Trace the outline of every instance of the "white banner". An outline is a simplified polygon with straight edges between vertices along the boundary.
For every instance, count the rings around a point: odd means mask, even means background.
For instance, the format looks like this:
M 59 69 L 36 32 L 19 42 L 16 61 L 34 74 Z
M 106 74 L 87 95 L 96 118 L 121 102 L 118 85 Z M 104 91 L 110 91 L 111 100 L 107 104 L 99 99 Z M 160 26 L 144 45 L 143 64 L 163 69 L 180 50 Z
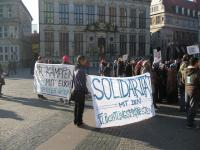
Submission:
M 150 74 L 145 74 L 143 75 L 134 77 L 126 78 L 115 78 L 95 76 L 87 76 L 87 82 L 88 88 L 92 95 L 94 110 L 95 111 L 96 125 L 97 128 L 102 128 L 109 127 L 120 126 L 137 122 L 147 119 L 151 118 L 151 117 L 155 116 L 155 110 L 153 104 L 152 95 L 152 91 L 150 78 Z
M 188 46 L 187 49 L 187 53 L 190 55 L 192 55 L 200 53 L 199 48 L 199 46 L 198 45 L 194 45 L 192 46 Z
M 155 49 L 153 50 L 154 54 L 154 63 L 158 63 L 161 62 L 162 58 L 161 55 L 161 51 L 157 51 L 157 49 Z
M 73 77 L 73 73 L 75 66 L 71 65 L 57 64 L 50 64 L 36 63 L 35 66 L 34 75 L 34 79 L 35 91 L 39 94 L 49 95 L 52 96 L 61 97 L 69 99 L 71 90 Z

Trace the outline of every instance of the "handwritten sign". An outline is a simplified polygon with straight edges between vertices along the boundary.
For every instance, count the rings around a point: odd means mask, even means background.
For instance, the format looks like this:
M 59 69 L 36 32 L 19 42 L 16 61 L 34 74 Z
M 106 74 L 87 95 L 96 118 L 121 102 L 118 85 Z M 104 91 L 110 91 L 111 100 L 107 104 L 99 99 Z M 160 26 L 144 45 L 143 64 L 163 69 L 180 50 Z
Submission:
M 35 91 L 39 94 L 49 95 L 52 96 L 61 97 L 69 99 L 70 94 L 72 85 L 73 76 L 73 72 L 75 67 L 71 65 L 55 64 L 50 64 L 36 63 L 35 66 L 34 75 L 34 79 Z
M 162 58 L 161 55 L 161 51 L 157 51 L 157 49 L 155 49 L 153 50 L 154 54 L 154 63 L 158 63 L 161 62 Z
M 128 59 L 128 54 L 124 54 L 126 55 L 123 55 L 122 59 L 124 60 L 122 61 L 127 61 Z
M 92 94 L 93 104 L 95 112 L 96 123 L 96 127 L 101 128 L 109 127 L 120 126 L 137 122 L 153 117 L 155 114 L 155 110 L 153 105 L 152 94 L 151 82 L 150 78 L 150 74 L 146 74 L 134 77 L 126 78 L 112 78 L 108 77 L 90 76 L 87 77 L 87 82 L 88 88 Z
M 191 45 L 193 46 L 188 46 L 187 49 L 187 53 L 190 55 L 192 55 L 200 53 L 199 48 L 199 46 L 197 45 Z

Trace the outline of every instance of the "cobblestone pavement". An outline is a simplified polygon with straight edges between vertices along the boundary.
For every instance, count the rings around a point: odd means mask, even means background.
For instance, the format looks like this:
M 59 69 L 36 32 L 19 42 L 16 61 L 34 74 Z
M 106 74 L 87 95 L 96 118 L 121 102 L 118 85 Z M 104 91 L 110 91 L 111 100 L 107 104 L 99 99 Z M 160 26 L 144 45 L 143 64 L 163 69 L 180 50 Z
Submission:
M 6 85 L 3 89 L 4 96 L 0 98 L 0 150 L 29 150 L 33 149 L 45 141 L 50 137 L 54 135 L 69 123 L 72 121 L 73 113 L 73 108 L 70 106 L 65 106 L 57 100 L 53 98 L 47 97 L 51 100 L 38 100 L 37 96 L 33 91 L 33 81 L 32 77 L 27 75 L 23 75 L 24 79 L 19 76 L 14 76 L 16 77 L 6 79 Z
M 152 119 L 148 120 L 138 123 L 121 127 L 113 128 L 101 129 L 97 129 L 87 126 L 85 128 L 92 131 L 85 140 L 84 140 L 75 148 L 78 150 L 137 150 L 153 150 L 157 149 L 172 150 L 200 150 L 200 141 L 199 143 L 200 135 L 200 130 L 194 130 L 186 129 L 185 124 L 185 114 L 178 112 L 178 106 L 160 105 L 160 109 L 157 113 L 157 116 Z M 200 116 L 198 115 L 197 121 L 199 122 Z

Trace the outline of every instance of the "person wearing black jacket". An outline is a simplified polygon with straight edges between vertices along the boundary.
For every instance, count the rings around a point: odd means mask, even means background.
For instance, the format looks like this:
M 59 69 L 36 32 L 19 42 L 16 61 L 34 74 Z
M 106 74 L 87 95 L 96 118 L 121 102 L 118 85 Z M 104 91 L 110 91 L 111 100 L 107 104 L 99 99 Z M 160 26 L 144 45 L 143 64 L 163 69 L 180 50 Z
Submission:
M 125 65 L 122 59 L 120 57 L 118 60 L 117 72 L 117 76 L 120 77 L 124 77 Z
M 129 60 L 126 64 L 125 69 L 125 76 L 127 77 L 129 77 L 133 76 L 132 73 L 133 72 L 131 63 L 130 62 Z
M 86 79 L 85 68 L 87 64 L 87 59 L 83 56 L 78 56 L 77 58 L 77 62 L 78 62 L 75 68 L 73 81 L 74 87 L 74 98 L 75 102 L 74 115 L 74 124 L 78 126 L 79 128 L 82 124 L 83 126 L 83 115 L 85 103 L 85 94 L 89 93 L 86 85 Z
M 104 68 L 103 75 L 107 77 L 111 77 L 111 73 L 112 69 L 111 63 L 107 63 L 106 67 Z

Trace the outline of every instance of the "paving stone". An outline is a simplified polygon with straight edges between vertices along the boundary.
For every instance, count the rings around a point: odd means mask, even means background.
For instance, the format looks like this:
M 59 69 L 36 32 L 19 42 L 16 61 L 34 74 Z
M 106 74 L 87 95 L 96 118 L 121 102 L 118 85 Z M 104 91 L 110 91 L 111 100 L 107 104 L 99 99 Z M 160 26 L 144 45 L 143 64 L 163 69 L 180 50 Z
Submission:
M 73 115 L 73 106 L 65 106 L 58 101 L 58 99 L 48 96 L 49 100 L 38 100 L 37 96 L 33 91 L 33 79 L 26 76 L 26 78 L 20 78 L 20 76 L 15 77 L 6 79 L 6 85 L 3 89 L 4 96 L 0 98 L 0 150 L 30 150 L 35 149 L 35 147 L 44 142 L 49 138 L 54 135 L 69 123 L 72 121 Z

